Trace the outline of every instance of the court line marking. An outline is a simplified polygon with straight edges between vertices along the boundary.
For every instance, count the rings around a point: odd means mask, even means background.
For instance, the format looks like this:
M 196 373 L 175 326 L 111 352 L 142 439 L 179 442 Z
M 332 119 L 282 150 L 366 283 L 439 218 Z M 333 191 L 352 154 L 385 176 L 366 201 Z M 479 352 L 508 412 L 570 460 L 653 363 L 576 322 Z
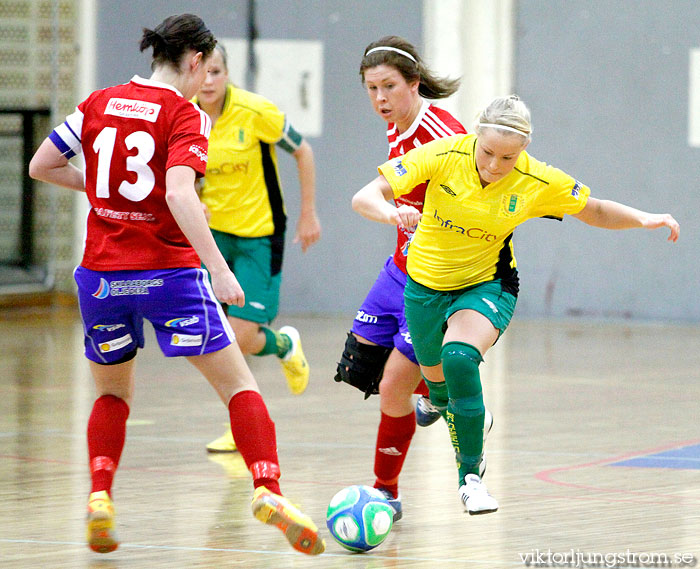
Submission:
M 629 459 L 657 453 L 686 446 L 695 445 L 700 444 L 700 438 L 686 441 L 671 443 L 661 446 L 645 450 L 625 453 L 620 455 L 586 463 L 561 467 L 552 468 L 535 473 L 534 477 L 539 480 L 544 482 L 566 487 L 597 491 L 607 493 L 616 493 L 627 494 L 635 496 L 660 498 L 658 497 L 662 496 L 666 498 L 683 499 L 689 499 L 682 496 L 667 495 L 659 494 L 658 490 L 653 492 L 643 492 L 628 490 L 620 488 L 604 488 L 586 484 L 567 482 L 555 479 L 554 475 L 561 473 L 592 467 L 605 465 Z M 637 468 L 635 467 L 624 467 L 622 466 L 618 468 Z
M 298 556 L 304 555 L 294 551 L 278 551 L 232 548 L 198 547 L 154 545 L 148 545 L 124 543 L 120 543 L 119 549 L 148 549 L 164 551 L 201 552 L 217 552 L 240 553 L 280 556 Z M 412 561 L 434 563 L 468 563 L 491 567 L 504 566 L 522 567 L 522 562 L 504 562 L 500 560 L 493 560 L 458 558 L 447 558 L 381 555 L 375 551 L 367 555 L 367 561 L 380 559 L 391 561 Z M 49 545 L 68 546 L 86 546 L 85 542 L 17 539 L 0 538 L 0 543 L 15 544 Z M 358 555 L 349 552 L 331 553 L 325 552 L 315 558 L 330 557 L 356 560 Z M 99 559 L 109 560 L 106 556 Z

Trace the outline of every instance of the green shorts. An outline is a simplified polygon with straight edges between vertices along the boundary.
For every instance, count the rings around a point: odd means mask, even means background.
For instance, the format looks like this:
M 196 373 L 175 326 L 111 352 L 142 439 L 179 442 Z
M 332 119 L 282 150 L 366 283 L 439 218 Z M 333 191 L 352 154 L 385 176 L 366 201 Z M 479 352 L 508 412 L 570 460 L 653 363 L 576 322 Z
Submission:
M 441 363 L 440 355 L 448 318 L 457 311 L 465 309 L 475 310 L 489 319 L 495 328 L 499 330 L 499 335 L 503 333 L 511 321 L 517 300 L 516 296 L 503 290 L 500 280 L 490 281 L 454 291 L 436 291 L 420 284 L 409 277 L 404 291 L 405 313 L 414 350 L 419 363 L 426 366 L 433 366 Z
M 235 275 L 245 294 L 245 306 L 241 308 L 237 306 L 227 306 L 228 315 L 245 320 L 265 324 L 272 322 L 278 313 L 284 243 L 284 235 L 253 238 L 246 238 L 211 229 L 217 245 L 228 265 Z

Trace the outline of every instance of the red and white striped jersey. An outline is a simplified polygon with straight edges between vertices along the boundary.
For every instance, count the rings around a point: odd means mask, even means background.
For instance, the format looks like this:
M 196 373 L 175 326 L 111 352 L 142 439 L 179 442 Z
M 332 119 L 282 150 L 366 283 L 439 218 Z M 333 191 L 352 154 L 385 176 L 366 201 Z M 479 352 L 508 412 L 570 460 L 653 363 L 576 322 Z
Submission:
M 395 123 L 388 124 L 387 136 L 389 144 L 389 159 L 401 156 L 413 148 L 417 148 L 430 141 L 466 132 L 462 124 L 447 111 L 431 104 L 424 100 L 421 110 L 408 130 L 402 133 L 398 133 Z M 406 274 L 406 263 L 409 243 L 416 228 L 397 228 L 397 245 L 394 255 L 394 263 Z M 427 183 L 422 183 L 417 186 L 409 193 L 394 199 L 397 206 L 404 204 L 410 205 L 422 212 Z
M 85 186 L 91 209 L 88 216 L 84 255 L 81 265 L 89 269 L 101 271 L 157 269 L 200 266 L 200 260 L 174 219 L 165 200 L 165 175 L 170 167 L 181 165 L 191 167 L 199 177 L 205 174 L 211 119 L 172 86 L 135 76 L 129 83 L 95 91 L 49 136 L 59 150 L 68 158 L 82 151 L 85 161 Z

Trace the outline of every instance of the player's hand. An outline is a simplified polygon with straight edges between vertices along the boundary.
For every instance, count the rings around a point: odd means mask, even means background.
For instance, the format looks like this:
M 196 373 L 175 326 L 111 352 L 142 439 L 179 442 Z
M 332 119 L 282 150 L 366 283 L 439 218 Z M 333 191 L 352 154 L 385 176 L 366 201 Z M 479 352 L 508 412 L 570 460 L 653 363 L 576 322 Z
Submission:
M 321 227 L 320 222 L 315 212 L 310 212 L 312 213 L 301 214 L 298 221 L 294 243 L 301 243 L 302 252 L 306 252 L 308 248 L 319 240 L 321 236 Z
M 416 225 L 423 215 L 413 206 L 403 204 L 398 207 L 392 215 L 392 222 L 398 226 L 408 229 Z
M 680 229 L 679 223 L 669 214 L 649 214 L 643 224 L 644 229 L 655 229 L 663 227 L 668 227 L 670 230 L 670 234 L 667 241 L 675 242 L 678 241 Z
M 219 301 L 225 304 L 241 307 L 245 306 L 245 296 L 243 291 L 235 276 L 229 269 L 218 274 L 211 274 L 212 286 L 215 295 Z

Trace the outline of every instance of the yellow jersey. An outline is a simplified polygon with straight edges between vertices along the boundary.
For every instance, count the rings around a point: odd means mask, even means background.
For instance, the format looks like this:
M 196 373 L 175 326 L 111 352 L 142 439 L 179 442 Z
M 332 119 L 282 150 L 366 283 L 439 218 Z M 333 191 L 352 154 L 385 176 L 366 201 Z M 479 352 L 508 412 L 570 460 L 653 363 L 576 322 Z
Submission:
M 441 291 L 456 290 L 499 278 L 512 280 L 517 294 L 517 265 L 512 246 L 512 234 L 515 228 L 528 219 L 540 217 L 562 218 L 564 214 L 575 214 L 583 209 L 590 194 L 590 189 L 562 171 L 537 160 L 524 151 L 519 155 L 514 169 L 500 180 L 482 187 L 475 162 L 476 134 L 454 136 L 430 142 L 380 166 L 379 171 L 388 181 L 396 197 L 407 193 L 419 183 L 428 182 L 422 217 L 409 247 L 407 270 L 413 280 L 431 289 Z
M 285 116 L 269 99 L 228 84 L 222 115 L 215 122 L 209 138 L 208 161 L 202 187 L 201 198 L 211 213 L 209 224 L 212 229 L 245 237 L 260 237 L 283 233 L 286 226 L 286 211 L 279 177 L 275 144 L 284 138 L 286 125 Z

